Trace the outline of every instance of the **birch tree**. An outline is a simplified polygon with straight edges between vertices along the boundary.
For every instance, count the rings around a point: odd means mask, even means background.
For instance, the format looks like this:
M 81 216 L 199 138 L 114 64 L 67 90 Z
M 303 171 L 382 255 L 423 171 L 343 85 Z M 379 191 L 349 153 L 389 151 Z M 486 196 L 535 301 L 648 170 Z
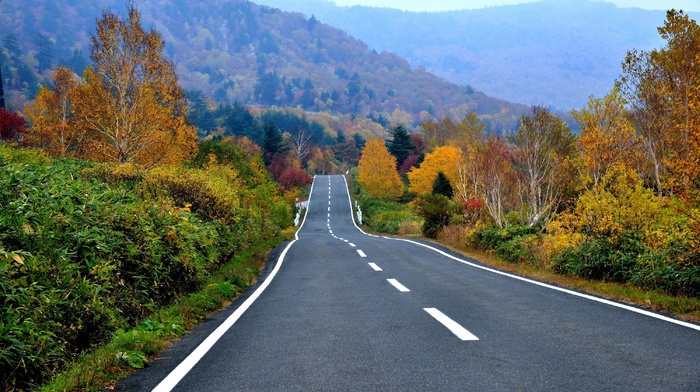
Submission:
M 561 199 L 566 181 L 571 180 L 571 172 L 567 159 L 575 153 L 575 139 L 564 122 L 545 108 L 534 106 L 530 115 L 521 117 L 521 126 L 511 139 L 514 145 L 514 162 L 518 177 L 519 194 L 523 207 L 523 223 L 532 226 L 547 220 Z
M 110 161 L 122 163 L 133 162 L 149 167 L 157 165 L 178 162 L 192 155 L 196 150 L 196 129 L 186 123 L 187 106 L 184 92 L 179 86 L 173 63 L 163 56 L 164 42 L 157 30 L 146 31 L 142 28 L 140 12 L 130 3 L 127 20 L 122 20 L 111 11 L 104 11 L 97 23 L 96 33 L 91 37 L 91 57 L 95 68 L 88 68 L 83 75 L 85 80 L 78 90 L 74 101 L 76 118 L 92 135 L 87 158 L 102 161 Z

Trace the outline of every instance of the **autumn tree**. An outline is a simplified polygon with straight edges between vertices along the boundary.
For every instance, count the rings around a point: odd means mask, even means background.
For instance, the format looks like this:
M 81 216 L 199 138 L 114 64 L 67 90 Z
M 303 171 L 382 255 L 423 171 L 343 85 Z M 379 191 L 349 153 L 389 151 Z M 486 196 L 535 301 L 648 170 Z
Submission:
M 131 3 L 128 9 L 128 19 L 122 20 L 111 11 L 104 11 L 97 23 L 96 33 L 91 37 L 91 57 L 95 68 L 88 68 L 83 75 L 85 82 L 78 88 L 73 102 L 76 121 L 91 134 L 90 143 L 86 150 L 86 157 L 100 161 L 109 161 L 122 163 L 133 162 L 149 167 L 156 165 L 178 162 L 192 155 L 196 149 L 196 129 L 186 123 L 187 108 L 185 95 L 179 86 L 173 63 L 163 56 L 164 41 L 156 30 L 146 31 L 141 27 L 141 14 Z
M 448 140 L 452 140 L 456 137 L 458 126 L 450 118 L 445 118 L 440 122 L 428 121 L 421 124 L 421 131 L 427 143 L 434 148 L 448 144 Z
M 419 194 L 431 194 L 433 183 L 441 171 L 452 184 L 459 182 L 458 169 L 461 163 L 462 157 L 462 152 L 460 148 L 453 146 L 443 146 L 437 148 L 431 153 L 427 154 L 419 168 L 413 168 L 408 172 L 409 186 L 409 191 Z
M 0 140 L 7 142 L 18 142 L 22 136 L 26 131 L 26 123 L 23 117 L 16 113 L 10 113 L 6 108 L 0 108 Z
M 618 90 L 614 89 L 602 99 L 590 98 L 586 107 L 580 111 L 574 111 L 573 115 L 581 127 L 581 133 L 577 144 L 581 150 L 585 174 L 589 176 L 594 187 L 613 165 L 621 165 L 635 170 L 639 168 L 642 153 L 640 140 L 627 114 L 625 107 L 626 102 Z
M 26 114 L 32 125 L 27 138 L 29 144 L 44 149 L 52 155 L 60 157 L 77 156 L 82 152 L 83 144 L 86 134 L 76 121 L 74 114 L 74 106 L 70 95 L 75 93 L 78 84 L 78 80 L 71 70 L 61 66 L 53 72 L 53 83 L 52 87 L 42 86 L 34 102 L 26 106 Z
M 699 152 L 692 150 L 693 124 L 695 118 L 692 107 L 693 90 L 697 88 L 700 65 L 696 57 L 700 47 L 700 28 L 695 21 L 691 19 L 681 11 L 669 10 L 663 27 L 658 28 L 661 39 L 666 40 L 666 45 L 660 49 L 648 52 L 636 50 L 629 52 L 623 64 L 623 74 L 618 83 L 622 92 L 630 103 L 635 125 L 643 137 L 647 153 L 653 164 L 655 181 L 659 194 L 672 189 L 681 193 L 693 186 L 682 173 L 688 161 Z
M 515 187 L 516 177 L 512 164 L 512 153 L 509 145 L 505 139 L 499 137 L 491 136 L 484 142 L 483 149 L 473 158 L 476 160 L 478 193 L 487 211 L 497 226 L 502 228 L 508 225 L 506 214 L 511 205 L 512 194 Z
M 521 117 L 521 125 L 511 139 L 515 146 L 513 154 L 515 165 L 518 173 L 519 192 L 523 205 L 524 223 L 532 227 L 542 221 L 546 221 L 557 206 L 565 192 L 566 183 L 571 181 L 573 177 L 570 163 L 570 159 L 575 153 L 575 139 L 566 124 L 547 109 L 535 106 L 530 115 Z
M 302 127 L 298 127 L 295 131 L 290 134 L 290 139 L 292 143 L 293 150 L 299 161 L 303 163 L 305 159 L 311 151 L 311 134 L 308 129 Z
M 382 140 L 378 139 L 372 139 L 367 142 L 361 156 L 358 166 L 358 183 L 373 197 L 378 199 L 393 200 L 398 199 L 403 193 L 403 184 L 396 169 L 396 158 L 390 154 Z

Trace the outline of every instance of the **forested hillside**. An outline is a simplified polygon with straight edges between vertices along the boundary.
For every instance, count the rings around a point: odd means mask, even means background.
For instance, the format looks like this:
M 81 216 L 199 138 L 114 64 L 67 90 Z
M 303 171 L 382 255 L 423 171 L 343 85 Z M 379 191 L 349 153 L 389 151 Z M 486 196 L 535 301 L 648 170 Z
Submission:
M 449 117 L 458 120 L 474 109 L 496 130 L 511 131 L 526 108 L 487 96 L 466 85 L 460 86 L 447 82 L 420 68 L 415 69 L 397 55 L 369 50 L 367 45 L 344 32 L 298 13 L 294 14 L 240 0 L 218 0 L 205 3 L 180 0 L 136 2 L 142 11 L 144 23 L 160 31 L 166 44 L 166 53 L 174 61 L 183 89 L 190 91 L 201 91 L 204 97 L 220 102 L 254 105 L 299 107 L 309 111 L 371 116 L 389 121 L 418 124 L 427 120 Z M 57 64 L 66 65 L 80 75 L 88 63 L 89 35 L 94 30 L 93 23 L 103 6 L 123 14 L 124 2 L 114 0 L 94 1 L 3 0 L 0 4 L 0 22 L 4 27 L 1 38 L 4 58 L 2 71 L 9 104 L 13 109 L 22 110 L 25 103 L 33 98 L 40 84 L 48 79 L 48 71 Z
M 313 15 L 321 21 L 342 29 L 365 42 L 373 49 L 393 52 L 408 60 L 414 66 L 423 65 L 431 72 L 457 84 L 468 84 L 487 94 L 526 104 L 551 105 L 565 111 L 582 107 L 590 95 L 602 96 L 608 92 L 621 69 L 620 64 L 629 48 L 648 50 L 662 45 L 655 29 L 664 22 L 664 11 L 649 11 L 636 8 L 619 8 L 603 1 L 577 0 L 547 1 L 471 10 L 430 13 L 416 13 L 384 8 L 360 7 L 337 7 L 332 2 L 323 0 L 260 0 L 260 3 Z M 696 18 L 698 13 L 689 13 Z

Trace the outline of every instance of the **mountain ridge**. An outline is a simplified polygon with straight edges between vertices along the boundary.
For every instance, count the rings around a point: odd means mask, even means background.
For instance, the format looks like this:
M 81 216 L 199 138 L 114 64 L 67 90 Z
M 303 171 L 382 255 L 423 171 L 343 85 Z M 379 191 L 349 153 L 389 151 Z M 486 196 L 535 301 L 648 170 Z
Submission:
M 392 53 L 371 51 L 366 44 L 343 31 L 297 13 L 290 13 L 244 0 L 220 0 L 204 4 L 178 0 L 160 0 L 135 4 L 142 12 L 142 24 L 160 32 L 166 44 L 166 54 L 174 61 L 182 86 L 188 90 L 200 90 L 215 101 L 238 102 L 257 105 L 301 107 L 309 111 L 326 111 L 366 116 L 384 117 L 394 123 L 411 123 L 415 125 L 427 120 L 448 117 L 460 119 L 474 109 L 495 131 L 507 132 L 515 127 L 519 116 L 526 111 L 526 107 L 488 96 L 470 87 L 453 84 L 428 72 L 422 67 L 412 68 L 407 61 Z M 47 47 L 55 49 L 53 65 L 67 59 L 72 49 L 74 56 L 86 58 L 89 32 L 94 30 L 94 19 L 100 15 L 98 7 L 107 7 L 124 16 L 120 0 L 103 0 L 98 4 L 85 0 L 65 0 L 59 4 L 63 18 L 55 19 L 57 3 L 47 0 L 24 2 L 17 0 L 5 0 L 0 3 L 0 22 L 11 27 L 7 30 L 17 35 L 18 46 L 23 50 L 27 64 L 34 64 L 35 80 L 47 79 L 51 69 L 35 61 Z M 10 83 L 16 103 L 19 90 L 33 88 Z M 8 68 L 3 63 L 3 78 Z M 45 38 L 36 39 L 38 33 Z
M 305 13 L 344 30 L 367 43 L 372 49 L 391 51 L 408 60 L 412 66 L 425 66 L 427 70 L 456 84 L 468 84 L 485 93 L 514 102 L 552 106 L 561 110 L 580 109 L 591 95 L 602 96 L 608 92 L 621 71 L 620 65 L 628 51 L 633 49 L 648 50 L 659 47 L 662 41 L 656 31 L 665 19 L 665 11 L 649 11 L 636 8 L 620 8 L 611 3 L 586 0 L 550 0 L 524 4 L 500 6 L 469 10 L 434 12 L 411 12 L 394 9 L 358 6 L 340 7 L 323 0 L 259 0 L 264 4 Z M 700 14 L 691 12 L 690 16 L 696 19 Z

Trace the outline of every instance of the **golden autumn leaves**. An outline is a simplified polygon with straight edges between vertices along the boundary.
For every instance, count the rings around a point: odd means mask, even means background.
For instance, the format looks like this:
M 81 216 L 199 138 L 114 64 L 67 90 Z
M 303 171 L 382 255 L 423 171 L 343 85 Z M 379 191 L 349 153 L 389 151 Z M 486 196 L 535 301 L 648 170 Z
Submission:
M 35 102 L 27 107 L 27 115 L 33 125 L 27 139 L 30 144 L 43 148 L 55 156 L 80 158 L 106 162 L 133 163 L 148 167 L 179 162 L 193 155 L 197 147 L 196 129 L 185 121 L 187 110 L 184 93 L 179 86 L 173 64 L 163 56 L 164 41 L 158 32 L 142 30 L 139 10 L 130 5 L 127 20 L 122 20 L 112 12 L 105 11 L 97 24 L 96 34 L 92 36 L 91 57 L 95 65 L 86 69 L 81 80 L 66 68 L 60 66 L 54 73 L 54 85 L 50 88 L 42 87 Z

